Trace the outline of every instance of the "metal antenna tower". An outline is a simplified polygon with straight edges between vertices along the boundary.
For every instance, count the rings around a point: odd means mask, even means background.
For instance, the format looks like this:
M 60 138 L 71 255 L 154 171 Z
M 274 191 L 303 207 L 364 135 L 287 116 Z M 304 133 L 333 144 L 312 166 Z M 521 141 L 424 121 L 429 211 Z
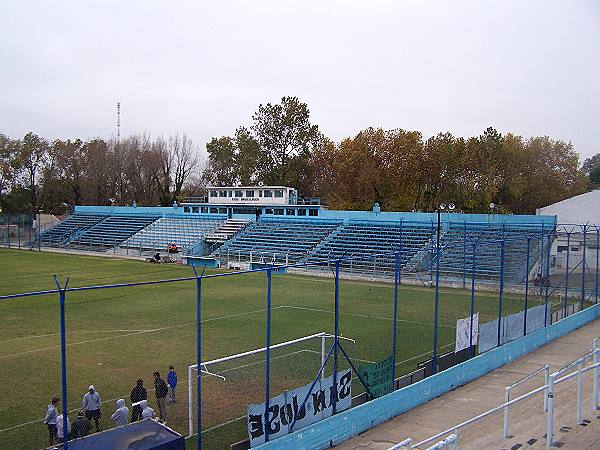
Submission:
M 120 137 L 120 102 L 117 102 L 117 138 L 119 141 Z

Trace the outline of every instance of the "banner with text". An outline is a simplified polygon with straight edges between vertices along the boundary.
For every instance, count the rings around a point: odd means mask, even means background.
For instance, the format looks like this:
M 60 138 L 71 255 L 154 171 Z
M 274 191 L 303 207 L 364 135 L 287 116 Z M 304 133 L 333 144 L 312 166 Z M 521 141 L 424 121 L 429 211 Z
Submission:
M 470 334 L 472 329 L 472 344 L 473 346 L 477 344 L 478 337 L 479 331 L 478 329 L 479 313 L 473 314 L 473 323 L 471 328 L 471 318 L 469 317 L 457 320 L 456 334 L 455 353 L 456 353 L 464 349 L 469 348 L 470 340 Z
M 363 365 L 358 368 L 358 372 L 373 398 L 376 398 L 386 394 L 392 392 L 394 383 L 392 372 L 393 364 L 393 359 L 391 356 L 378 362 Z
M 306 397 L 312 383 L 293 390 L 288 391 L 276 397 L 270 399 L 269 404 L 268 418 L 269 440 L 278 438 L 289 433 L 289 429 L 295 418 L 296 422 L 292 431 L 298 430 L 332 415 L 334 399 L 333 376 L 317 381 L 305 405 L 300 409 L 301 404 Z M 261 404 L 250 404 L 247 408 L 247 422 L 248 432 L 251 448 L 265 442 L 265 402 Z M 352 371 L 338 372 L 337 380 L 336 413 L 350 408 L 352 399 L 351 386 Z

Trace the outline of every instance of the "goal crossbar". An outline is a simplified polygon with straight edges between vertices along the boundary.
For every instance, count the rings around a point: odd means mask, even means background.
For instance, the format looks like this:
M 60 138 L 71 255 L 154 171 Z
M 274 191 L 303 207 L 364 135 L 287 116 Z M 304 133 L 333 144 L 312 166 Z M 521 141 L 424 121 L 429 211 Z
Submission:
M 225 381 L 225 377 L 209 371 L 208 366 L 233 360 L 260 353 L 266 352 L 267 346 L 260 348 L 228 356 L 215 359 L 201 363 L 197 376 L 199 378 L 201 373 L 219 377 Z M 313 339 L 321 339 L 321 366 L 326 358 L 326 339 L 335 337 L 334 335 L 324 332 L 317 333 L 272 345 L 269 348 L 270 350 L 283 347 L 288 346 Z M 194 415 L 193 401 L 194 387 L 196 385 L 193 381 L 193 371 L 198 369 L 198 364 L 188 365 L 188 417 L 189 421 L 188 426 L 189 429 L 188 438 L 194 435 L 193 429 Z M 338 336 L 339 339 L 345 339 L 354 342 L 354 340 Z

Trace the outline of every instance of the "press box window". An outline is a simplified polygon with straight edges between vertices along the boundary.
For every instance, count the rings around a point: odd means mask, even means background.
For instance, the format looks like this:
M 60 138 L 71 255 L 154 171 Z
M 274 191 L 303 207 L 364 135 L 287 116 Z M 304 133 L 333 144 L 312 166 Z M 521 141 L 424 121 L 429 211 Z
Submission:
M 306 216 L 306 209 L 304 208 L 299 208 L 298 211 L 298 216 Z
M 227 197 L 227 191 L 223 190 L 221 191 L 219 191 L 219 197 Z
M 284 209 L 282 208 L 278 208 L 274 209 L 274 215 L 284 215 Z
M 295 215 L 295 209 L 291 208 L 286 210 L 286 215 L 291 216 Z
M 265 190 L 264 193 L 264 197 L 273 197 L 273 191 L 269 190 Z
M 211 190 L 210 193 L 210 197 L 217 197 L 218 195 L 217 191 L 215 190 Z
M 228 197 L 232 197 L 233 193 L 233 191 L 228 191 Z
M 255 193 L 254 194 L 254 190 L 247 190 L 246 193 L 246 197 L 254 197 Z
M 278 198 L 282 198 L 283 196 L 283 190 L 275 190 L 275 197 Z
M 199 213 L 199 207 L 195 206 L 196 207 L 192 207 L 192 213 Z
M 272 216 L 273 212 L 273 209 L 269 208 L 266 208 L 265 210 L 265 214 L 271 214 Z
M 188 213 L 190 212 L 190 208 L 186 206 L 184 208 L 184 213 Z
M 208 213 L 208 207 L 201 207 L 201 213 Z
M 318 210 L 316 209 L 309 209 L 309 216 L 318 216 Z
M 242 196 L 243 198 L 243 191 L 241 191 L 237 190 L 236 192 L 235 190 L 235 197 L 241 198 Z
M 214 213 L 214 214 L 218 213 L 218 208 L 212 207 L 210 209 L 210 213 Z

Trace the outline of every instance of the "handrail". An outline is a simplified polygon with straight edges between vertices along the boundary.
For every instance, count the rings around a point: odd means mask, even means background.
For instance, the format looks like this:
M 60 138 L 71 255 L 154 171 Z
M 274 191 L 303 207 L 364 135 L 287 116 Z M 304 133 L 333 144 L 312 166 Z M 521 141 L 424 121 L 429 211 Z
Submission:
M 430 442 L 452 433 L 457 433 L 459 429 L 528 398 L 548 389 L 547 399 L 553 399 L 553 387 L 558 384 L 577 376 L 580 380 L 578 388 L 581 383 L 581 375 L 588 371 L 600 368 L 600 361 L 585 367 L 580 367 L 576 370 L 560 378 L 556 379 L 554 378 L 575 365 L 582 365 L 591 356 L 597 355 L 600 349 L 594 350 L 572 362 L 550 375 L 550 382 L 534 389 L 512 400 L 506 402 L 456 425 L 408 447 L 409 449 L 420 447 Z M 581 405 L 581 395 L 578 391 L 578 419 Z M 548 410 L 548 417 L 552 416 L 552 406 L 549 401 Z

